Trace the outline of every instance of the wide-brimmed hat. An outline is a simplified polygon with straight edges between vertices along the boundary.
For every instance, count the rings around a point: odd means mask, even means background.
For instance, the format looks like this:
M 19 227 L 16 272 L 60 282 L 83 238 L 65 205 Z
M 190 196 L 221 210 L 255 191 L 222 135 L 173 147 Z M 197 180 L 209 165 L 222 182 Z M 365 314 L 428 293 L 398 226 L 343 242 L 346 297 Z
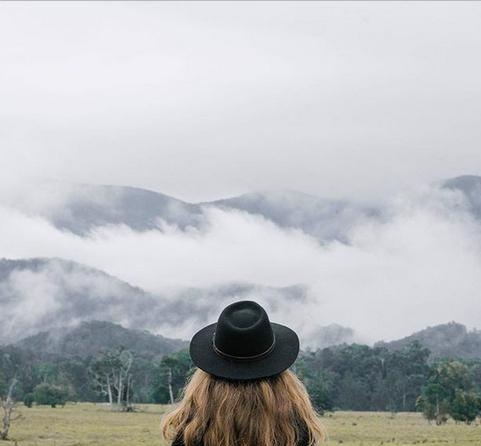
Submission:
M 197 367 L 215 376 L 233 380 L 244 380 L 264 378 L 278 374 L 290 367 L 296 359 L 299 352 L 299 338 L 294 331 L 283 325 L 270 322 L 267 313 L 258 303 L 251 301 L 240 301 L 227 306 L 221 313 L 217 322 L 204 327 L 193 336 L 190 345 L 190 356 Z

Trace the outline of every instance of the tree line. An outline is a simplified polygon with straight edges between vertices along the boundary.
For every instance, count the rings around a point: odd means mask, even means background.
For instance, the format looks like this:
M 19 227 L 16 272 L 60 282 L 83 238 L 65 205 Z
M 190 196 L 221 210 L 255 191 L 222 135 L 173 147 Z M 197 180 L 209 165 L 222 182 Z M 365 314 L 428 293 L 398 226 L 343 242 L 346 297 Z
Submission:
M 335 346 L 314 351 L 302 352 L 292 368 L 305 384 L 316 408 L 322 412 L 328 410 L 385 411 L 422 411 L 426 418 L 442 425 L 449 417 L 457 421 L 471 423 L 481 412 L 481 359 L 466 361 L 449 359 L 430 361 L 430 351 L 418 343 L 414 342 L 400 350 L 392 351 L 383 346 L 372 347 L 358 344 Z M 178 399 L 182 389 L 193 370 L 193 365 L 186 349 L 157 359 L 148 358 L 124 348 L 105 351 L 85 358 L 53 356 L 49 358 L 38 357 L 15 346 L 0 347 L 0 401 L 4 411 L 13 411 L 12 401 L 23 401 L 26 406 L 34 404 L 47 404 L 54 407 L 64 404 L 68 401 L 84 401 L 107 402 L 113 410 L 129 411 L 134 403 L 171 403 Z

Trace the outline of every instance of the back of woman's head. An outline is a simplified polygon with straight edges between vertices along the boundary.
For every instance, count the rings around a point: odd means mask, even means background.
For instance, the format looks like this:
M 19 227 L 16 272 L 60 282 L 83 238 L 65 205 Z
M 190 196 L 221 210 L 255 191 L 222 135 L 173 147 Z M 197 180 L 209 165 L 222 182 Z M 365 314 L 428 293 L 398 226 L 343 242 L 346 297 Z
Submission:
M 197 368 L 184 390 L 183 397 L 178 407 L 163 419 L 163 436 L 171 441 L 177 437 L 182 439 L 185 446 L 192 446 L 200 444 L 204 446 L 294 446 L 300 443 L 312 445 L 323 440 L 325 436 L 324 430 L 312 406 L 305 388 L 293 372 L 287 370 L 267 378 L 248 380 L 231 380 L 218 378 Z

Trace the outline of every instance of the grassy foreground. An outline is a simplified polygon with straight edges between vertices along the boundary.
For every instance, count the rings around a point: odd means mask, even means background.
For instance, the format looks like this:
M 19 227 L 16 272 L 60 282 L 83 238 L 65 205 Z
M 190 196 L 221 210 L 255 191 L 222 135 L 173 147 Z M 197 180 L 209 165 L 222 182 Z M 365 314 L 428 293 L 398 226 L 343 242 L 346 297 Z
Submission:
M 134 413 L 112 413 L 105 406 L 88 403 L 69 404 L 63 408 L 37 407 L 30 408 L 19 407 L 18 411 L 22 416 L 12 424 L 11 433 L 12 442 L 5 442 L 5 446 L 14 446 L 16 441 L 18 446 L 79 446 L 90 445 L 113 446 L 138 446 L 142 445 L 157 446 L 167 446 L 160 438 L 159 424 L 161 415 L 167 410 L 168 406 L 152 405 L 138 405 L 139 411 Z M 328 445 L 359 446 L 390 445 L 441 445 L 474 446 L 481 445 L 481 427 L 478 423 L 468 426 L 451 422 L 444 426 L 429 425 L 419 414 L 407 413 L 398 414 L 393 417 L 388 413 L 370 412 L 337 412 L 322 418 L 329 434 Z

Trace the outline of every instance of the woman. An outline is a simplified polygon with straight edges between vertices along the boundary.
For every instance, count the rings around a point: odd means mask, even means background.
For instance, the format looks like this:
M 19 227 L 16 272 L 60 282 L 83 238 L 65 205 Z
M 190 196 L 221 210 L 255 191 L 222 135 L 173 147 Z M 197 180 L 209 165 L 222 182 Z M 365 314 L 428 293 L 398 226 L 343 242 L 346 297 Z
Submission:
M 197 368 L 186 387 L 180 405 L 164 419 L 162 431 L 165 439 L 173 441 L 172 446 L 305 446 L 314 445 L 325 439 L 325 433 L 312 406 L 305 388 L 292 371 L 286 370 L 294 363 L 299 351 L 299 340 L 295 332 L 285 326 L 270 322 L 265 310 L 257 303 L 250 301 L 241 301 L 228 306 L 222 311 L 217 323 L 206 326 L 194 335 L 190 344 L 190 355 Z

